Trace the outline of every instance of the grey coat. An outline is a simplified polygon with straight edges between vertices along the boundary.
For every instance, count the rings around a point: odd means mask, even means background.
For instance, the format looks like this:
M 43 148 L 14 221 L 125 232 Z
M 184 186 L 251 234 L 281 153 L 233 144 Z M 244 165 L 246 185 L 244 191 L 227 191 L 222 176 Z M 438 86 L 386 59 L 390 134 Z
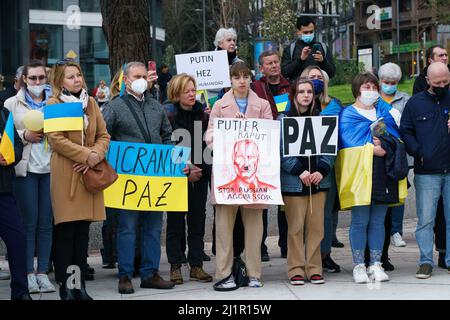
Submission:
M 131 95 L 124 94 L 130 98 L 131 104 L 145 129 L 149 135 L 151 140 L 146 143 L 159 144 L 172 144 L 171 138 L 172 132 L 170 123 L 162 105 L 154 99 L 147 93 L 144 101 L 140 102 Z M 103 113 L 108 132 L 111 136 L 111 141 L 121 141 L 145 143 L 145 139 L 132 113 L 122 97 L 118 97 L 109 103 L 107 108 L 104 108 Z
M 410 97 L 407 93 L 403 92 L 397 91 L 394 96 L 394 98 L 390 104 L 402 114 L 406 104 L 410 98 Z

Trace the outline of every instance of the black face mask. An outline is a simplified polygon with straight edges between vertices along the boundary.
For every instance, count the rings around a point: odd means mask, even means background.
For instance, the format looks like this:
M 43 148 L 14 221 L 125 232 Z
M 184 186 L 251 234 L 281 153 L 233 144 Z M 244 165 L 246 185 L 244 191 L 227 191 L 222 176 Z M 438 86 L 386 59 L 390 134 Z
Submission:
M 433 92 L 434 92 L 437 99 L 440 100 L 444 98 L 448 93 L 450 84 L 448 84 L 443 87 L 438 87 L 432 86 Z

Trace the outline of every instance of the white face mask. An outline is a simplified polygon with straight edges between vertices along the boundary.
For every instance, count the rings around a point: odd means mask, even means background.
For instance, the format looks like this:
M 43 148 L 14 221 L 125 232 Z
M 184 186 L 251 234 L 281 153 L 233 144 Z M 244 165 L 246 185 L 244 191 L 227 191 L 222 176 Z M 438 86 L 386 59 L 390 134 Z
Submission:
M 131 83 L 131 88 L 135 93 L 140 95 L 144 93 L 147 89 L 148 84 L 146 80 L 142 78 L 136 80 Z
M 40 97 L 44 90 L 45 90 L 46 86 L 45 84 L 41 85 L 34 85 L 36 86 L 27 85 L 27 88 L 30 93 L 31 93 L 36 97 Z
M 360 102 L 366 106 L 370 106 L 374 104 L 379 98 L 379 92 L 377 91 L 361 91 L 361 95 L 359 98 Z

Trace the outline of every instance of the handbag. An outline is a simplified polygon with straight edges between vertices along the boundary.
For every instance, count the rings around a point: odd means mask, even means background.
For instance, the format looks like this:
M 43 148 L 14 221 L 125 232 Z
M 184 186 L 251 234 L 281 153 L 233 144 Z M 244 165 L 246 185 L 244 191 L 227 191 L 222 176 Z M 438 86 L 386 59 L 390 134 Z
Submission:
M 105 159 L 100 162 L 94 167 L 89 169 L 82 177 L 84 185 L 87 191 L 94 193 L 98 193 L 98 192 L 102 191 L 111 185 L 118 179 L 118 175 L 115 171 Z

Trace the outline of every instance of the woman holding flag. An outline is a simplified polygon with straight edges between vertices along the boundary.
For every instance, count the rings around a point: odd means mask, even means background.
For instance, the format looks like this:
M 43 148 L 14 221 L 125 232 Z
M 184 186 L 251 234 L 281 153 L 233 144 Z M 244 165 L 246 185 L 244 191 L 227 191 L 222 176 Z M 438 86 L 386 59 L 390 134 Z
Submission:
M 406 156 L 403 145 L 399 140 L 398 126 L 400 119 L 400 112 L 379 98 L 379 85 L 377 77 L 370 73 L 364 73 L 356 76 L 352 84 L 352 91 L 356 100 L 354 104 L 343 109 L 339 119 L 339 150 L 336 168 L 336 174 L 340 203 L 342 208 L 352 208 L 352 217 L 349 235 L 354 264 L 353 275 L 355 283 L 369 283 L 369 275 L 377 281 L 388 281 L 389 277 L 384 271 L 380 262 L 384 241 L 384 222 L 388 205 L 400 202 L 402 195 L 399 180 L 404 178 L 407 173 L 407 164 L 405 176 L 393 179 L 391 169 L 387 170 L 387 158 L 398 157 L 406 163 Z M 370 265 L 367 271 L 364 261 L 365 244 L 368 243 L 370 255 Z M 396 144 L 394 148 L 389 142 L 393 140 Z M 403 150 L 403 154 L 397 154 Z
M 53 149 L 51 161 L 51 192 L 55 225 L 55 235 L 54 258 L 56 279 L 60 286 L 60 296 L 62 300 L 92 300 L 85 290 L 85 281 L 89 236 L 89 226 L 92 221 L 100 221 L 105 219 L 105 212 L 103 192 L 93 193 L 88 191 L 83 184 L 82 175 L 102 161 L 108 149 L 110 138 L 100 110 L 94 99 L 88 95 L 83 75 L 80 66 L 72 60 L 66 59 L 56 63 L 53 70 L 52 97 L 47 104 L 56 110 L 51 120 L 56 120 L 53 124 L 52 132 L 48 133 L 49 141 Z M 76 264 L 80 269 L 82 274 L 75 274 L 81 286 L 74 289 L 67 287 L 68 267 Z M 74 106 L 79 106 L 79 116 L 67 117 L 67 112 Z M 67 124 L 76 121 L 79 130 L 67 130 Z
M 16 95 L 5 102 L 5 107 L 13 114 L 14 124 L 23 143 L 23 156 L 15 167 L 16 177 L 14 185 L 15 195 L 22 215 L 27 237 L 27 247 L 26 251 L 27 261 L 28 285 L 30 294 L 39 293 L 54 292 L 55 288 L 49 280 L 47 273 L 52 244 L 53 222 L 53 216 L 50 193 L 50 160 L 51 152 L 43 132 L 43 110 L 51 94 L 51 88 L 47 83 L 46 66 L 39 61 L 33 61 L 24 67 L 20 83 L 21 88 Z M 37 255 L 37 269 L 35 274 L 34 262 L 35 250 Z
M 322 268 L 320 247 L 324 231 L 324 208 L 329 182 L 324 181 L 330 173 L 334 160 L 334 156 L 313 156 L 309 157 L 282 157 L 280 174 L 281 186 L 288 227 L 288 245 L 287 256 L 288 276 L 292 285 L 303 285 L 307 279 L 314 284 L 323 284 Z M 291 86 L 291 107 L 287 114 L 279 114 L 278 120 L 287 117 L 307 117 L 320 115 L 320 108 L 315 102 L 314 84 L 307 78 L 300 78 Z

